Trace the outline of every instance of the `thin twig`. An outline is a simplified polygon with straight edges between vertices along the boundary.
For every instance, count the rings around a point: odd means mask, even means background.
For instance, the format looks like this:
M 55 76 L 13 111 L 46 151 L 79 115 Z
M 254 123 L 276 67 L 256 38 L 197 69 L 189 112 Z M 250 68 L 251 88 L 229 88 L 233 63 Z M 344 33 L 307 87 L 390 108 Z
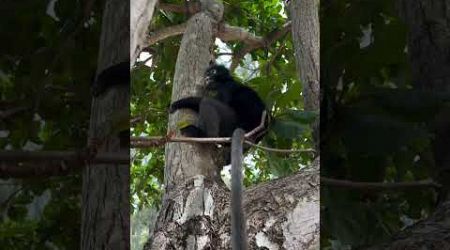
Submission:
M 265 150 L 270 152 L 281 153 L 286 153 L 288 154 L 293 153 L 312 152 L 316 152 L 312 149 L 284 149 L 272 148 L 259 145 L 247 140 L 246 140 L 243 142 L 251 146 Z
M 168 136 L 164 137 L 160 136 L 156 136 L 154 137 L 130 137 L 130 141 L 131 147 L 136 148 L 141 148 L 154 147 L 161 146 L 169 142 L 204 143 L 231 143 L 231 137 L 210 137 L 206 138 L 186 137 L 174 137 Z M 301 149 L 297 150 L 291 149 L 280 149 L 267 147 L 258 145 L 252 142 L 251 139 L 256 133 L 260 132 L 265 129 L 266 117 L 267 119 L 266 111 L 263 111 L 261 119 L 261 123 L 255 128 L 251 131 L 245 134 L 245 139 L 244 143 L 270 152 L 283 153 L 291 153 L 312 152 L 316 152 L 312 149 Z
M 267 115 L 266 116 L 267 112 L 265 111 L 264 110 L 261 117 L 261 121 L 259 125 L 251 131 L 245 134 L 245 139 L 248 139 L 258 132 L 263 130 L 264 128 L 265 130 L 265 123 Z
M 208 143 L 231 143 L 231 137 L 210 137 L 206 138 L 188 137 L 173 137 L 169 136 L 163 137 L 159 136 L 157 137 L 130 137 L 130 141 L 132 144 L 132 146 L 138 147 L 159 146 L 163 142 L 187 142 Z M 245 134 L 245 138 L 248 139 L 261 130 L 265 129 L 266 111 L 263 111 L 261 119 L 261 123 L 255 128 L 251 131 Z
M 369 182 L 357 182 L 345 180 L 333 179 L 334 178 L 321 177 L 321 183 L 326 185 L 346 188 L 376 190 L 382 190 L 389 189 L 387 190 L 398 189 L 403 189 L 423 187 L 429 187 L 438 189 L 443 186 L 439 184 L 430 179 L 422 180 L 418 181 L 402 182 L 391 183 Z

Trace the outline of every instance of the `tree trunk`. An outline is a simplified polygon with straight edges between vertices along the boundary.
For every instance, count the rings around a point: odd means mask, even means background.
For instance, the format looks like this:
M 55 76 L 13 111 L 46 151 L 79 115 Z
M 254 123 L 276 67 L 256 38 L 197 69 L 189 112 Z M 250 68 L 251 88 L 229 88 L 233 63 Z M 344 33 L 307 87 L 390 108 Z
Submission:
M 320 230 L 319 221 L 320 217 L 319 182 L 319 161 L 315 161 L 310 170 L 253 187 L 244 192 L 244 214 L 246 214 L 247 233 L 249 238 L 249 249 L 319 249 L 319 240 Z M 231 241 L 229 203 L 229 190 L 218 182 L 209 181 L 199 175 L 185 185 L 178 187 L 170 193 L 170 197 L 166 194 L 158 219 L 153 238 L 144 249 L 212 249 L 216 250 L 231 249 Z
M 129 249 L 129 165 L 98 164 L 85 167 L 83 172 L 81 249 Z M 129 60 L 129 2 L 120 0 L 108 0 L 105 4 L 102 26 L 97 74 L 103 69 L 117 63 Z M 118 136 L 113 134 L 113 121 L 114 113 L 120 110 L 129 109 L 129 85 L 121 88 L 112 89 L 103 95 L 93 99 L 89 135 L 90 140 L 94 138 L 105 138 L 100 149 L 98 149 L 99 153 L 106 152 L 120 152 L 124 154 L 129 154 L 129 148 L 121 148 Z
M 222 222 L 220 212 L 227 213 L 222 209 L 216 210 L 216 201 L 227 200 L 225 187 L 216 185 L 215 181 L 219 179 L 218 168 L 214 163 L 211 152 L 211 146 L 182 143 L 171 143 L 166 146 L 165 156 L 165 191 L 163 202 L 153 236 L 144 249 L 200 249 L 204 246 L 216 245 L 217 235 L 212 228 L 219 228 Z M 187 28 L 182 39 L 176 64 L 172 96 L 172 101 L 188 96 L 199 95 L 204 82 L 203 75 L 212 57 L 211 53 L 218 21 L 222 18 L 221 14 L 216 20 L 207 9 L 210 4 L 220 7 L 219 13 L 223 13 L 223 6 L 213 1 L 206 1 L 203 5 L 201 11 L 191 17 L 187 24 Z M 194 119 L 193 115 L 183 111 L 169 117 L 169 130 L 174 131 L 178 130 L 176 125 L 178 120 Z
M 135 62 L 141 51 L 147 37 L 147 33 L 150 21 L 151 21 L 157 0 L 131 0 L 130 3 L 130 62 L 132 66 Z
M 408 50 L 412 67 L 413 81 L 415 86 L 420 89 L 450 94 L 450 62 L 449 58 L 450 52 L 450 8 L 448 0 L 432 0 L 423 2 L 418 0 L 410 1 L 398 0 L 398 6 L 400 15 L 407 25 L 409 29 L 408 40 Z M 450 189 L 450 157 L 448 146 L 450 142 L 450 111 L 448 108 L 443 110 L 436 120 L 435 129 L 436 127 L 435 147 L 436 175 L 446 187 L 447 191 Z
M 320 108 L 320 39 L 319 8 L 319 0 L 314 0 L 304 1 L 298 0 L 294 0 L 289 3 L 290 14 L 292 21 L 292 35 L 295 52 L 296 64 L 303 88 L 304 108 L 307 111 L 315 111 L 319 112 Z M 319 138 L 319 127 L 320 121 L 318 117 L 313 126 L 315 144 L 317 151 L 319 148 L 318 144 Z
M 450 94 L 450 62 L 449 58 L 450 52 L 450 6 L 448 0 L 431 0 L 427 1 L 413 0 L 397 0 L 400 15 L 408 27 L 408 51 L 412 67 L 413 81 L 416 88 L 441 94 Z M 371 249 L 450 249 L 450 201 L 449 193 L 450 181 L 450 151 L 448 146 L 450 142 L 450 110 L 447 105 L 436 118 L 434 122 L 435 133 L 434 146 L 436 174 L 437 179 L 444 187 L 442 201 L 434 213 L 428 218 L 403 231 L 390 242 L 382 246 L 375 247 Z

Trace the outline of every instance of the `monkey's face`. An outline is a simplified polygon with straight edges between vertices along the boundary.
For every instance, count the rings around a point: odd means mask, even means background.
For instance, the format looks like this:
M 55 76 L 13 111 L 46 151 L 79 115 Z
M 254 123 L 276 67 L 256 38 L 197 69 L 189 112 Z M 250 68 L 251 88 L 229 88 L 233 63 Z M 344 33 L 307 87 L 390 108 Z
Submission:
M 207 82 L 208 83 L 227 80 L 227 79 L 231 78 L 231 76 L 228 70 L 228 69 L 221 65 L 212 65 L 207 69 L 205 73 L 205 77 Z

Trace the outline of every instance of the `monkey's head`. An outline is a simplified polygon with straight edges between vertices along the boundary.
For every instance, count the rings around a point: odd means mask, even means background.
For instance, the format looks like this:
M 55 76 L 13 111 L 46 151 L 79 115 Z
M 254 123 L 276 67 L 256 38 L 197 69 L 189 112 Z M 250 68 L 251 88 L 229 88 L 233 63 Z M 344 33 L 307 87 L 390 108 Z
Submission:
M 205 76 L 207 83 L 216 82 L 225 82 L 231 80 L 232 80 L 232 76 L 230 74 L 229 70 L 225 67 L 222 65 L 218 65 L 214 64 L 210 66 L 209 66 L 205 73 Z

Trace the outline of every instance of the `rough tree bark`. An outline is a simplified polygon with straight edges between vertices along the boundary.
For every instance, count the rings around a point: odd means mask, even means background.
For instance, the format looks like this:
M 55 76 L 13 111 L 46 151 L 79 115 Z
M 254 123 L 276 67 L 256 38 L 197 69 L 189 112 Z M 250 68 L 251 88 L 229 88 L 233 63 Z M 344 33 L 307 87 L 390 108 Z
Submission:
M 166 146 L 165 157 L 165 192 L 162 206 L 151 241 L 146 245 L 145 249 L 202 249 L 206 246 L 216 246 L 220 234 L 217 230 L 224 223 L 220 218 L 226 217 L 220 213 L 227 213 L 223 209 L 217 210 L 216 203 L 221 200 L 226 200 L 224 187 L 216 184 L 214 180 L 219 178 L 217 169 L 208 146 L 182 143 L 171 143 Z M 182 39 L 176 64 L 172 96 L 172 102 L 186 96 L 198 95 L 204 83 L 203 75 L 210 62 L 215 30 L 222 17 L 223 5 L 212 1 L 203 1 L 201 11 L 192 16 L 188 22 L 186 31 Z M 177 130 L 176 121 L 183 119 L 191 119 L 185 110 L 169 117 L 169 130 L 173 131 Z
M 320 39 L 319 8 L 319 0 L 302 1 L 298 0 L 294 0 L 289 3 L 290 14 L 292 21 L 292 35 L 295 52 L 296 64 L 303 88 L 304 108 L 307 111 L 315 111 L 319 112 L 320 108 Z M 320 153 L 319 142 L 320 130 L 319 126 L 320 122 L 319 115 L 313 125 L 313 135 L 315 143 L 315 147 L 318 154 Z
M 295 52 L 296 63 L 300 79 L 303 85 L 303 93 L 305 110 L 312 111 L 319 111 L 320 105 L 320 100 L 319 96 L 320 92 L 320 37 L 319 14 L 318 15 L 319 4 L 319 0 L 305 1 L 294 0 L 289 3 L 290 15 L 292 22 L 292 35 Z
M 153 234 L 143 249 L 231 249 L 229 202 L 230 198 L 229 190 L 220 179 L 218 162 L 214 155 L 215 147 L 186 143 L 171 143 L 166 146 L 165 159 L 165 190 L 163 202 Z M 249 237 L 249 249 L 267 248 L 272 249 L 280 248 L 291 249 L 317 249 L 319 242 L 319 176 L 317 159 L 310 170 L 253 187 L 244 193 L 244 209 L 247 216 L 247 229 Z M 172 97 L 172 102 L 188 95 L 200 95 L 204 82 L 203 75 L 212 57 L 212 48 L 214 39 L 219 33 L 218 27 L 222 17 L 223 5 L 211 0 L 201 1 L 201 11 L 193 15 L 188 22 L 182 40 L 176 64 Z M 177 130 L 176 124 L 178 120 L 195 119 L 194 115 L 186 110 L 169 116 L 169 131 Z
M 408 51 L 412 67 L 413 81 L 416 88 L 428 91 L 434 91 L 441 94 L 445 93 L 450 94 L 450 62 L 449 58 L 450 52 L 450 5 L 448 0 L 431 0 L 427 1 L 415 0 L 397 0 L 400 15 L 408 27 Z M 450 198 L 449 194 L 450 182 L 450 150 L 448 146 L 450 142 L 450 110 L 447 105 L 437 116 L 434 122 L 435 132 L 434 148 L 437 179 L 444 187 L 442 201 L 434 213 L 426 219 L 403 231 L 390 242 L 381 246 L 374 247 L 371 249 L 450 249 Z
M 129 249 L 129 165 L 97 164 L 84 167 L 83 173 L 82 210 L 81 249 Z M 108 0 L 105 4 L 104 14 L 102 20 L 102 29 L 97 74 L 105 68 L 117 63 L 129 60 L 129 5 L 128 1 L 116 0 Z M 120 110 L 124 113 L 129 114 L 129 86 L 124 86 L 119 89 L 112 89 L 103 95 L 93 99 L 91 111 L 91 117 L 89 135 L 90 140 L 100 138 L 105 138 L 98 152 L 120 152 L 124 154 L 129 154 L 129 148 L 120 148 L 120 141 L 117 135 L 111 135 L 113 127 L 112 121 L 114 113 Z
M 142 49 L 145 45 L 149 23 L 151 21 L 157 0 L 131 0 L 130 3 L 130 64 L 133 65 Z

